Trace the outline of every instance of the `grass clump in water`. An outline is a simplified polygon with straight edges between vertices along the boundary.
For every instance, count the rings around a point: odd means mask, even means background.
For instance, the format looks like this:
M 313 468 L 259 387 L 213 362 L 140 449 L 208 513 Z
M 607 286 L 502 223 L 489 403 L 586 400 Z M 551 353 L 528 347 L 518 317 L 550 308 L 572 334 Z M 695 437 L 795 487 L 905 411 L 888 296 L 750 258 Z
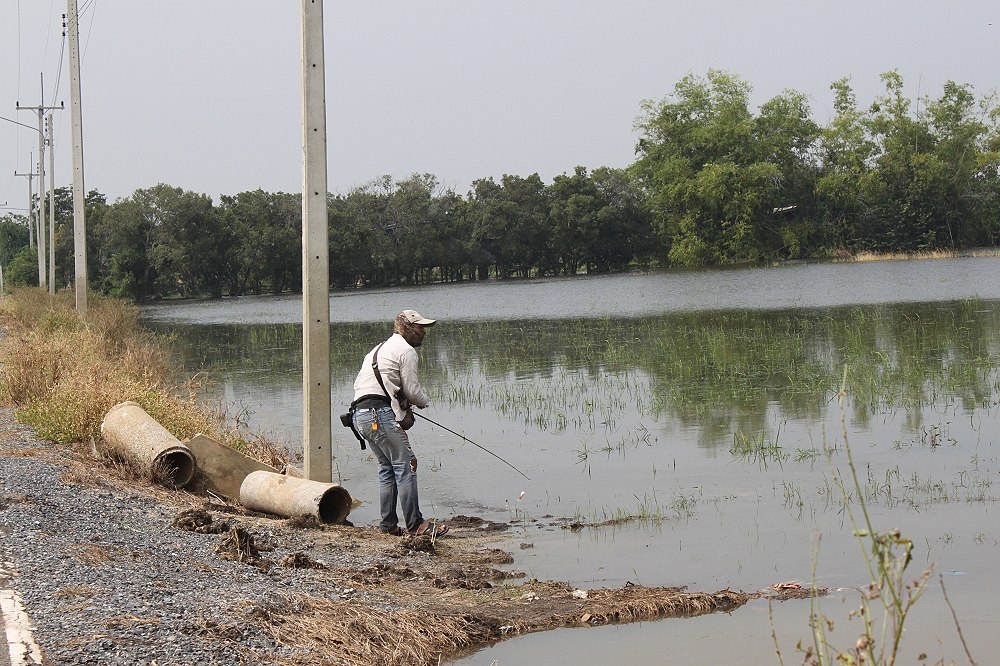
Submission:
M 835 476 L 835 482 L 844 500 L 846 512 L 862 551 L 870 582 L 860 594 L 860 605 L 848 614 L 848 620 L 861 620 L 861 629 L 852 647 L 837 647 L 831 637 L 835 623 L 819 610 L 817 597 L 813 596 L 810 617 L 813 644 L 797 646 L 804 654 L 804 663 L 820 666 L 839 664 L 858 666 L 865 664 L 889 666 L 896 664 L 901 653 L 905 625 L 933 573 L 934 566 L 930 565 L 917 575 L 907 574 L 914 559 L 915 544 L 897 529 L 878 531 L 868 510 L 865 491 L 848 444 L 845 411 L 848 371 L 845 365 L 841 388 L 838 395 L 848 471 L 845 478 L 838 470 Z M 975 663 L 963 638 L 952 608 L 957 630 L 970 663 Z M 779 663 L 784 664 L 772 623 L 772 633 Z M 849 498 L 853 493 L 857 498 L 857 510 L 853 509 Z
M 4 402 L 14 406 L 19 420 L 34 427 L 41 437 L 63 444 L 100 440 L 100 424 L 109 409 L 122 401 L 133 400 L 179 440 L 201 432 L 271 465 L 288 460 L 281 448 L 237 425 L 227 425 L 225 415 L 198 404 L 196 380 L 177 384 L 179 374 L 166 344 L 141 326 L 138 308 L 127 302 L 92 295 L 86 316 L 77 315 L 72 291 L 65 291 L 52 296 L 38 289 L 28 288 L 15 291 L 0 304 L 0 322 L 6 333 L 0 354 L 3 365 L 0 393 Z
M 769 461 L 777 462 L 780 466 L 789 455 L 778 443 L 778 434 L 773 439 L 767 438 L 767 433 L 761 431 L 755 434 L 747 435 L 740 430 L 734 434 L 734 440 L 730 452 L 737 459 L 758 464 L 762 469 L 766 469 Z

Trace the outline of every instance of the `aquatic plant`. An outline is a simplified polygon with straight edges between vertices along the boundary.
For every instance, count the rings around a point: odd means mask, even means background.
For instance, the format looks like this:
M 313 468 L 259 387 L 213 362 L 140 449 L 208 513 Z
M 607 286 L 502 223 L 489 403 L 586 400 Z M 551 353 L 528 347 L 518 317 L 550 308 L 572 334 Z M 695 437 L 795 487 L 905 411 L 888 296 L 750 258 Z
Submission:
M 763 431 L 749 435 L 744 434 L 741 430 L 734 433 L 733 442 L 730 452 L 733 456 L 741 460 L 756 463 L 762 468 L 766 469 L 770 460 L 780 464 L 790 455 L 782 449 L 778 442 L 780 430 L 773 439 L 767 437 L 767 433 Z
M 876 528 L 869 512 L 866 498 L 869 492 L 862 483 L 848 440 L 845 416 L 849 369 L 845 366 L 838 398 L 847 468 L 846 477 L 839 469 L 834 472 L 835 484 L 845 500 L 844 505 L 862 554 L 870 582 L 859 594 L 860 605 L 848 614 L 848 620 L 858 619 L 861 623 L 861 630 L 852 647 L 843 648 L 835 646 L 832 636 L 836 623 L 820 610 L 818 595 L 812 595 L 809 623 L 812 633 L 811 644 L 798 643 L 798 649 L 803 652 L 805 663 L 823 666 L 838 664 L 846 666 L 865 664 L 892 666 L 900 654 L 907 619 L 923 593 L 933 573 L 933 564 L 911 578 L 907 572 L 914 559 L 915 544 L 897 529 L 881 531 Z M 783 662 L 772 619 L 772 635 L 779 664 Z M 970 663 L 975 663 L 962 639 Z M 817 555 L 813 553 L 814 579 Z M 846 499 L 853 494 L 857 498 L 853 502 Z M 961 629 L 956 619 L 956 626 L 961 638 Z

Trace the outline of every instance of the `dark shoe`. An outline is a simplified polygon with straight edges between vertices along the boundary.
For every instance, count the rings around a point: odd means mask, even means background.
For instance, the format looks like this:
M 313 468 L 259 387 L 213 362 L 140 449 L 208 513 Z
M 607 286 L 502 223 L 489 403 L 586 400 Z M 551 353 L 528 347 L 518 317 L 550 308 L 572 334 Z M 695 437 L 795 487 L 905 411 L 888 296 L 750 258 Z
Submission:
M 414 533 L 417 537 L 426 534 L 434 538 L 441 537 L 448 533 L 449 529 L 447 525 L 440 523 L 436 523 L 429 521 L 424 521 L 418 529 Z
M 399 537 L 404 536 L 405 532 L 402 528 L 397 525 L 389 529 L 381 529 L 382 533 L 390 535 Z

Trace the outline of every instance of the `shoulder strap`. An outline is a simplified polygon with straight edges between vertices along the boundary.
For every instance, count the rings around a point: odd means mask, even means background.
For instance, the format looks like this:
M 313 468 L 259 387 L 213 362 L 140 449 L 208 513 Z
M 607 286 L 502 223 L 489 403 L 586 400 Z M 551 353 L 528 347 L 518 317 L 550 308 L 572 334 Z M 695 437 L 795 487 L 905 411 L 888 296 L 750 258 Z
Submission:
M 372 366 L 373 372 L 379 384 L 387 398 L 391 398 L 387 391 L 379 369 L 377 363 L 377 356 L 379 350 L 384 343 L 384 341 L 376 347 L 373 354 Z

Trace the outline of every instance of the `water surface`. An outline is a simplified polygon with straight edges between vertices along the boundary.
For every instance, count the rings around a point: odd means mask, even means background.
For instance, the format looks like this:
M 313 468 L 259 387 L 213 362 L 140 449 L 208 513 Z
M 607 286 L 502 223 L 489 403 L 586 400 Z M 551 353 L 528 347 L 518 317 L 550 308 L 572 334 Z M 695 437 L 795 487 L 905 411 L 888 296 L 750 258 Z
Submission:
M 335 293 L 330 300 L 332 322 L 390 321 L 400 309 L 400 303 L 447 321 L 595 317 L 630 317 L 667 312 L 730 309 L 821 308 L 848 305 L 941 301 L 977 295 L 982 298 L 1000 298 L 1000 258 L 987 257 L 939 260 L 850 263 L 803 263 L 764 268 L 739 268 L 724 270 L 681 270 L 665 272 L 530 279 L 493 283 L 472 282 L 404 288 L 374 289 Z M 183 304 L 165 303 L 147 307 L 145 313 L 150 320 L 206 324 L 219 323 L 255 324 L 301 322 L 302 308 L 300 295 L 276 297 L 245 297 Z
M 362 355 L 389 332 L 392 315 L 409 306 L 439 320 L 421 350 L 421 376 L 433 402 L 426 415 L 494 451 L 528 474 L 531 481 L 443 429 L 420 423 L 412 436 L 421 463 L 420 490 L 424 514 L 442 517 L 465 513 L 514 523 L 508 547 L 527 576 L 565 580 L 576 586 L 685 585 L 694 590 L 757 590 L 785 580 L 816 581 L 835 590 L 823 608 L 843 628 L 838 643 L 852 643 L 859 631 L 846 618 L 868 576 L 848 510 L 858 506 L 839 489 L 850 444 L 863 493 L 878 529 L 898 528 L 916 544 L 913 574 L 932 563 L 943 575 L 972 651 L 981 661 L 998 647 L 991 628 L 1000 620 L 995 603 L 1000 587 L 990 570 L 998 555 L 1000 532 L 995 516 L 1000 471 L 997 372 L 1000 347 L 1000 259 L 959 259 L 855 264 L 804 264 L 784 267 L 468 284 L 353 292 L 331 297 L 332 410 L 344 411 Z M 174 334 L 190 369 L 207 369 L 217 381 L 213 396 L 248 413 L 252 425 L 301 446 L 301 299 L 280 297 L 155 306 L 145 311 L 151 327 Z M 616 658 L 641 663 L 776 663 L 766 605 L 752 604 L 734 614 L 597 629 L 560 631 L 509 641 L 464 659 L 466 664 L 603 663 Z M 351 516 L 356 523 L 377 522 L 375 464 L 344 429 L 335 429 L 335 479 L 367 503 Z M 962 653 L 936 581 L 912 619 L 913 651 L 958 660 Z M 785 661 L 799 663 L 795 643 L 809 640 L 809 602 L 788 602 L 772 610 Z M 567 520 L 607 526 L 566 530 Z M 837 400 L 847 367 L 847 398 Z

